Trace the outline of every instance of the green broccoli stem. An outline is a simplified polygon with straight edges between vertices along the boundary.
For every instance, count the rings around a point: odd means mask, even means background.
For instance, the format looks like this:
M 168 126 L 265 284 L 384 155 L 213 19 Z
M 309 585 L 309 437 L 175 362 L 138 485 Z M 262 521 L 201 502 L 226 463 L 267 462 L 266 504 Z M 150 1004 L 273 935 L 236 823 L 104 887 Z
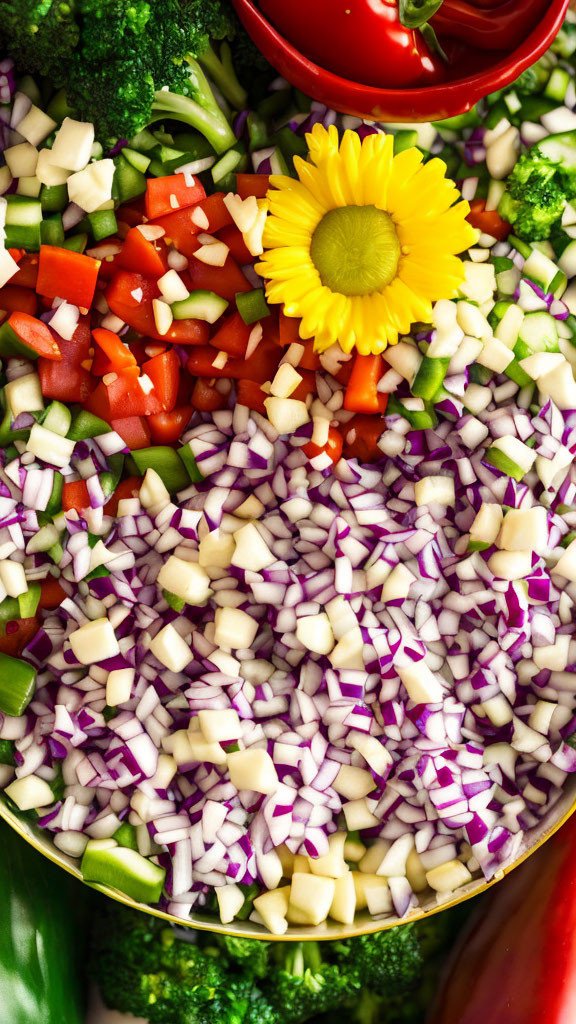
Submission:
M 223 153 L 236 144 L 236 139 L 226 116 L 217 104 L 207 79 L 199 65 L 193 58 L 187 57 L 190 81 L 196 99 L 164 90 L 155 91 L 149 124 L 168 118 L 190 125 L 204 135 L 218 154 Z
M 236 111 L 242 111 L 246 107 L 248 99 L 247 93 L 238 80 L 233 66 L 230 45 L 224 41 L 220 48 L 220 56 L 218 56 L 213 46 L 209 43 L 206 50 L 198 55 L 198 61 L 206 71 L 213 82 Z

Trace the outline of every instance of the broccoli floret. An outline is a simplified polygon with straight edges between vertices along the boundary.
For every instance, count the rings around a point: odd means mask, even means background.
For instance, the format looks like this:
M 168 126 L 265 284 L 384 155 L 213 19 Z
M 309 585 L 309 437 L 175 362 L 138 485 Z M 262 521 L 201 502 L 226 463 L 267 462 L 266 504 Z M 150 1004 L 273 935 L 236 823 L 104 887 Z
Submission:
M 143 1017 L 153 1024 L 242 1024 L 251 1001 L 252 981 L 241 977 L 232 980 L 216 958 L 195 944 L 178 940 L 173 930 L 160 921 L 119 907 L 113 907 L 103 912 L 93 937 L 91 968 L 105 1002 L 111 1007 Z
M 299 1024 L 349 1001 L 357 995 L 360 984 L 354 972 L 349 972 L 346 965 L 343 970 L 339 963 L 331 962 L 332 949 L 315 942 L 290 943 L 278 949 L 266 977 L 265 991 L 286 1024 Z
M 533 241 L 548 239 L 561 219 L 566 203 L 574 196 L 575 182 L 574 173 L 545 157 L 536 146 L 528 152 L 522 155 L 507 180 L 505 193 L 498 207 L 499 215 L 511 224 L 519 237 Z
M 218 937 L 221 950 L 232 964 L 244 972 L 249 972 L 254 977 L 264 977 L 269 965 L 271 946 L 269 942 L 223 935 Z
M 358 988 L 369 988 L 378 995 L 395 994 L 406 989 L 418 979 L 422 965 L 422 955 L 418 933 L 411 925 L 337 943 L 337 962 L 341 970 L 348 973 Z
M 62 68 L 73 53 L 79 42 L 80 32 L 75 13 L 75 0 L 4 0 L 0 4 L 0 38 L 15 61 L 19 70 L 42 75 L 57 80 L 62 76 Z

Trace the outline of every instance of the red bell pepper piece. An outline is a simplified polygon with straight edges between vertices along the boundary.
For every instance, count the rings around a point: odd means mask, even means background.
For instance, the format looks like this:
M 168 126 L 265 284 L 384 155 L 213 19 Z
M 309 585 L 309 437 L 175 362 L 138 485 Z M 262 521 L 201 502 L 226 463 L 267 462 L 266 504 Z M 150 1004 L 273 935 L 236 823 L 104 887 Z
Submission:
M 222 325 L 215 335 L 211 338 L 210 343 L 215 349 L 226 352 L 230 355 L 237 357 L 244 357 L 252 329 L 252 325 L 246 325 L 240 314 L 236 312 L 222 321 Z
M 99 350 L 91 370 L 94 375 L 109 372 L 117 372 L 125 368 L 136 366 L 136 359 L 130 350 L 114 332 L 102 328 L 98 328 L 93 331 L 93 338 Z M 109 365 L 109 368 L 99 370 L 97 366 L 97 358 L 101 353 Z
M 381 355 L 364 355 L 356 354 L 354 365 L 346 391 L 344 399 L 344 408 L 348 411 L 366 414 L 384 412 L 387 404 L 387 395 L 378 393 L 377 385 L 384 373 L 384 363 Z
M 432 27 L 441 35 L 464 42 L 475 48 L 494 51 L 501 50 L 511 51 L 521 44 L 549 8 L 551 0 L 504 0 L 492 9 L 483 4 L 461 0 L 445 0 L 440 9 L 431 21 Z
M 139 227 L 132 227 L 128 232 L 123 244 L 122 250 L 116 260 L 117 265 L 127 270 L 157 279 L 165 273 L 167 268 L 165 257 L 165 247 L 160 248 L 160 246 L 145 238 Z
M 176 210 L 191 206 L 197 203 L 205 197 L 205 190 L 198 179 L 194 179 L 194 185 L 188 185 L 184 173 L 148 179 L 145 200 L 146 215 L 148 219 L 152 220 L 170 213 Z
M 213 387 L 205 380 L 198 378 L 195 383 L 191 397 L 191 402 L 194 409 L 200 412 L 211 412 L 225 407 L 227 403 L 226 396 Z
M 317 64 L 349 80 L 373 86 L 401 88 L 434 82 L 442 72 L 440 61 L 433 57 L 421 34 L 404 26 L 401 22 L 397 3 L 357 0 L 352 4 L 335 4 L 332 0 L 261 0 L 259 6 L 272 23 L 286 39 Z M 352 39 L 362 39 L 362 46 L 353 46 Z
M 334 427 L 330 426 L 329 430 L 327 443 L 323 446 L 319 446 L 311 441 L 304 445 L 303 449 L 306 455 L 311 459 L 324 452 L 328 454 L 334 464 L 338 462 L 342 455 L 343 447 L 343 437 L 339 430 Z
M 176 443 L 186 429 L 191 418 L 193 410 L 189 404 L 175 408 L 169 412 L 162 412 L 148 417 L 147 421 L 150 430 L 153 443 L 159 445 L 170 445 Z
M 575 1018 L 576 996 L 576 875 L 574 853 L 576 838 L 576 819 L 575 815 L 539 850 L 501 882 L 470 921 L 451 961 L 428 1024 L 549 1024 L 572 1024 Z
M 87 309 L 91 308 L 100 265 L 100 261 L 74 251 L 53 246 L 40 245 L 38 277 L 36 289 L 39 294 L 49 298 L 60 297 L 71 303 Z
M 155 280 L 121 270 L 117 270 L 105 293 L 108 304 L 112 312 L 142 335 L 165 343 L 169 342 L 184 345 L 206 344 L 209 337 L 209 328 L 206 323 L 195 320 L 174 321 L 166 334 L 162 336 L 157 331 L 153 314 L 152 299 L 160 295 Z
M 115 517 L 118 511 L 118 505 L 120 500 L 136 497 L 142 484 L 142 477 L 133 476 L 122 480 L 115 489 L 114 493 L 104 507 L 104 515 Z M 140 447 L 148 447 L 150 439 L 148 438 L 147 444 Z
M 236 192 L 243 200 L 253 195 L 257 198 L 265 198 L 270 187 L 270 179 L 268 175 L 262 174 L 245 174 L 241 173 L 236 175 Z
M 131 450 L 135 450 L 150 447 L 151 433 L 146 418 L 139 416 L 129 416 L 111 420 L 111 426 L 120 436 Z
M 223 369 L 215 368 L 213 364 L 216 357 L 215 349 L 209 346 L 193 348 L 186 367 L 192 375 L 209 379 L 216 378 L 228 378 L 240 380 L 251 380 L 261 384 L 272 379 L 278 366 L 278 348 L 272 343 L 262 341 L 250 359 L 229 359 Z
M 259 383 L 248 380 L 239 380 L 237 384 L 236 393 L 237 403 L 266 416 L 266 408 L 264 404 L 266 396 Z
M 90 507 L 90 497 L 85 479 L 76 481 L 65 482 L 62 489 L 62 509 L 65 511 L 75 510 L 79 512 L 83 509 Z
M 208 226 L 205 230 L 212 234 L 218 233 L 226 226 L 232 224 L 232 218 L 224 202 L 225 192 L 215 192 L 199 202 L 197 208 L 203 211 L 208 220 Z
M 191 259 L 187 273 L 190 283 L 190 290 L 208 290 L 214 292 L 230 302 L 234 301 L 236 293 L 250 291 L 252 287 L 233 258 L 229 254 L 223 267 L 213 267 L 193 258 Z
M 17 264 L 22 260 L 25 254 L 25 250 L 13 248 L 9 248 L 8 253 Z
M 486 201 L 482 199 L 476 199 L 471 202 L 470 207 L 470 212 L 466 219 L 475 228 L 486 234 L 490 235 L 500 241 L 505 241 L 512 230 L 512 226 L 501 218 L 497 210 L 486 210 Z
M 8 284 L 0 289 L 0 309 L 8 313 L 15 312 L 27 313 L 28 315 L 35 316 L 38 308 L 38 300 L 36 294 L 31 288 L 27 288 L 12 284 Z
M 316 385 L 315 372 L 303 369 L 300 365 L 296 368 L 302 379 L 290 396 L 293 400 L 306 401 L 308 395 L 316 393 Z
M 44 322 L 24 312 L 13 312 L 3 326 L 2 330 L 7 332 L 7 343 L 13 338 L 16 344 L 20 343 L 29 353 L 32 358 L 42 356 L 49 360 L 61 360 L 61 351 L 54 335 Z
M 171 244 L 184 256 L 191 258 L 200 245 L 195 236 L 203 230 L 192 219 L 196 206 L 168 213 L 154 220 L 153 225 L 164 228 L 165 234 L 162 240 L 166 245 Z
M 142 374 L 148 375 L 154 386 L 154 394 L 161 404 L 163 413 L 171 412 L 175 407 L 177 401 L 179 384 L 181 363 L 174 349 L 170 349 L 142 364 L 141 368 Z
M 232 224 L 221 229 L 218 235 L 219 239 L 227 245 L 234 260 L 241 266 L 253 263 L 254 258 L 247 247 L 242 234 L 236 225 Z
M 136 417 L 145 416 L 162 411 L 162 404 L 152 389 L 148 394 L 140 384 L 141 375 L 139 366 L 125 368 L 116 374 L 115 379 L 105 383 L 107 392 L 111 418 Z
M 385 428 L 385 420 L 378 416 L 358 414 L 345 425 L 344 432 L 344 456 L 349 459 L 356 459 L 362 463 L 371 463 L 379 460 L 382 456 L 382 452 L 378 446 L 378 442 Z

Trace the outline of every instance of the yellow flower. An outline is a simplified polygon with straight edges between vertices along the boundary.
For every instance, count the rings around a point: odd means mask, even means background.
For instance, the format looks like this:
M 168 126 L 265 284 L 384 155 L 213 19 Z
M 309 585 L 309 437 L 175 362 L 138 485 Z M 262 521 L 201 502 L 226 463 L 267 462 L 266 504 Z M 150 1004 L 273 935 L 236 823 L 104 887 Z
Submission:
M 445 177 L 446 165 L 437 158 L 424 163 L 420 150 L 412 148 L 393 156 L 393 137 L 382 133 L 369 135 L 362 142 L 356 132 L 346 131 L 340 144 L 337 128 L 316 125 L 307 137 L 310 161 L 294 160 L 299 180 L 283 176 L 272 176 L 269 194 L 270 212 L 264 232 L 264 256 L 256 269 L 267 280 L 266 293 L 270 302 L 283 304 L 286 315 L 301 318 L 300 334 L 303 339 L 314 338 L 316 348 L 321 352 L 337 341 L 347 353 L 355 347 L 362 354 L 381 352 L 416 322 L 430 323 L 435 300 L 454 297 L 465 276 L 459 254 L 475 243 L 478 234 L 465 219 L 470 210 L 452 181 Z

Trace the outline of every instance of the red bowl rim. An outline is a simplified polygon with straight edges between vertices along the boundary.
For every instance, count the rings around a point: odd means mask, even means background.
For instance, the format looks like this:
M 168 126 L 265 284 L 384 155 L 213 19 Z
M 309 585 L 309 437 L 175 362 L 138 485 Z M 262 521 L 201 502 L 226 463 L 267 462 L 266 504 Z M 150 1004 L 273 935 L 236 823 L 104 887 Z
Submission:
M 335 105 L 344 112 L 354 112 L 354 105 L 370 111 L 370 115 L 378 120 L 378 108 L 414 109 L 422 120 L 432 119 L 432 110 L 441 109 L 436 119 L 465 112 L 486 95 L 510 84 L 546 51 L 560 28 L 569 6 L 569 0 L 553 0 L 545 15 L 520 46 L 484 71 L 444 83 L 408 89 L 381 88 L 351 81 L 321 67 L 302 54 L 279 33 L 256 6 L 253 0 L 232 0 L 238 12 L 244 19 L 248 31 L 253 33 L 257 44 L 267 41 L 281 65 L 279 72 L 289 78 L 288 70 L 298 77 L 297 87 L 302 88 L 304 79 L 308 80 L 308 91 L 313 92 L 316 86 L 316 97 L 324 102 L 329 95 L 336 97 L 341 94 L 342 102 Z M 400 116 L 398 120 L 416 120 L 411 112 Z M 271 53 L 268 59 L 274 63 Z

